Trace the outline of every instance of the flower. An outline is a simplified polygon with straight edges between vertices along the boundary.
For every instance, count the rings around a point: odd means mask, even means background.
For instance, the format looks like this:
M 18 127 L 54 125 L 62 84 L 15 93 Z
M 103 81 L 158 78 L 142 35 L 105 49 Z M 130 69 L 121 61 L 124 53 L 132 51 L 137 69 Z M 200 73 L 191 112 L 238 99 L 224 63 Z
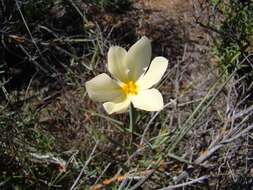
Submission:
M 107 74 L 103 73 L 86 82 L 86 89 L 90 98 L 95 101 L 102 102 L 104 108 L 108 114 L 117 113 L 123 113 L 127 111 L 131 103 L 132 103 L 135 108 L 148 111 L 158 111 L 162 109 L 164 105 L 162 95 L 158 90 L 151 87 L 160 81 L 168 66 L 168 60 L 165 58 L 160 56 L 153 59 L 150 64 L 151 56 L 151 42 L 148 38 L 144 36 L 133 45 L 127 52 L 124 48 L 117 46 L 110 47 L 108 54 L 108 70 L 115 79 L 110 78 Z

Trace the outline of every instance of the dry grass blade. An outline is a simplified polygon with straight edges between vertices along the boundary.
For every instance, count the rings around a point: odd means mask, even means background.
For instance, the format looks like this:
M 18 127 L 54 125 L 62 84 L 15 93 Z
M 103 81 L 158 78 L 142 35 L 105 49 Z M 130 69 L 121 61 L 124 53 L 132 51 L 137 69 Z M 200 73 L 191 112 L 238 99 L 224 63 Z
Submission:
M 72 190 L 76 189 L 76 187 L 78 183 L 78 182 L 82 176 L 86 168 L 92 159 L 93 155 L 94 155 L 98 145 L 98 143 L 97 141 L 88 159 L 85 163 L 78 176 L 71 187 L 70 190 Z
M 160 190 L 174 190 L 180 188 L 184 188 L 188 186 L 189 185 L 191 185 L 197 183 L 204 183 L 202 182 L 208 179 L 208 176 L 202 176 L 202 177 L 195 179 L 191 180 L 188 182 L 187 182 L 180 184 L 167 187 L 159 189 Z

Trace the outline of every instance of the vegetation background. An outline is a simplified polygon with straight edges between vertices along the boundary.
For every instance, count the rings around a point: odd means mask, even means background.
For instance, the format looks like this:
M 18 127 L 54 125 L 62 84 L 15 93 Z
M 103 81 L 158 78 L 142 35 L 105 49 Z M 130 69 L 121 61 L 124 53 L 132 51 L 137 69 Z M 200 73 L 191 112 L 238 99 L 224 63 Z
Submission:
M 253 0 L 63 0 L 0 0 L 0 7 L 0 127 L 0 189 L 8 190 L 37 189 L 88 189 L 92 190 L 113 189 L 117 190 L 186 189 L 251 189 L 253 185 L 252 101 L 253 25 Z M 87 96 L 84 86 L 85 82 L 98 74 L 106 71 L 106 55 L 109 47 L 116 44 L 128 48 L 143 34 L 152 39 L 153 56 L 162 55 L 169 59 L 169 67 L 161 83 L 157 86 L 164 96 L 165 108 L 159 113 L 138 112 L 137 125 L 133 135 L 129 130 L 127 114 L 108 116 L 99 104 L 92 102 Z

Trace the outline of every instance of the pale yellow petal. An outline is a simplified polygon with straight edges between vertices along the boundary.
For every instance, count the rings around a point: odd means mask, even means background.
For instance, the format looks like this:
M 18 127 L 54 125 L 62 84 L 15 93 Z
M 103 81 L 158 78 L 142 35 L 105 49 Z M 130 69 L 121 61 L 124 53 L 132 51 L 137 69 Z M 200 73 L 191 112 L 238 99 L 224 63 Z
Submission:
M 111 46 L 108 52 L 108 58 L 107 56 L 108 62 L 108 69 L 112 76 L 123 82 L 126 82 L 128 78 L 127 73 L 128 70 L 126 66 L 124 61 L 123 61 L 127 53 L 125 49 L 121 47 L 117 46 Z
M 151 42 L 148 38 L 144 36 L 133 45 L 129 50 L 125 58 L 125 63 L 127 66 L 129 70 L 128 77 L 129 75 L 129 80 L 136 81 L 145 71 L 146 70 L 150 63 L 151 57 Z
M 119 85 L 106 74 L 104 73 L 95 77 L 86 83 L 86 89 L 90 98 L 95 101 L 102 102 L 111 101 L 121 96 L 122 96 L 123 93 Z
M 155 58 L 154 58 L 150 65 L 150 66 L 145 74 L 139 78 L 138 82 L 137 80 L 137 85 L 138 85 L 140 89 L 147 89 L 151 87 L 160 81 L 166 70 L 168 65 L 168 61 L 166 58 L 162 57 L 157 57 Z
M 162 110 L 164 105 L 163 100 L 163 98 L 160 92 L 156 89 L 150 89 L 148 90 L 142 90 L 137 93 L 139 94 L 133 97 L 132 98 L 132 102 L 134 107 L 137 108 L 147 111 L 157 111 Z
M 107 102 L 103 104 L 104 108 L 108 114 L 117 113 L 122 113 L 127 112 L 131 101 L 130 100 L 128 97 L 124 97 L 123 99 L 122 97 L 120 101 L 108 102 Z

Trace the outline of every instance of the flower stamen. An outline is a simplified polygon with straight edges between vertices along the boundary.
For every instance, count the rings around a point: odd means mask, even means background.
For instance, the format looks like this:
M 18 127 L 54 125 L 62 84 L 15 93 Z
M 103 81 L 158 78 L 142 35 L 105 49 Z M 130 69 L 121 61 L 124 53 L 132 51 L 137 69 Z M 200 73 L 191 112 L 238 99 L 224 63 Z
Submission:
M 121 87 L 123 92 L 125 93 L 123 94 L 130 95 L 137 95 L 138 93 L 138 87 L 135 83 L 134 81 L 129 81 L 128 83 L 124 83 Z

